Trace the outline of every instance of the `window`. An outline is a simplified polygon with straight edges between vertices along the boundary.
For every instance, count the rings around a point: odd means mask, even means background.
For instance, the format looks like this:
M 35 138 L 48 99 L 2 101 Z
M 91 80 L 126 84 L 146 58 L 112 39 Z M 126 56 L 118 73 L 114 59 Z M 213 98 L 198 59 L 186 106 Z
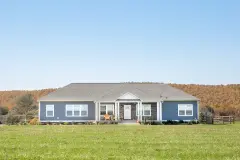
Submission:
M 100 108 L 100 115 L 106 115 L 104 114 L 113 115 L 114 109 L 114 105 L 101 105 Z
M 88 116 L 88 105 L 82 105 L 81 108 L 81 116 Z
M 143 116 L 151 116 L 151 105 L 149 104 L 143 104 Z
M 85 105 L 80 104 L 82 105 L 76 105 L 72 104 L 74 105 L 66 105 L 66 116 L 69 117 L 84 117 L 88 116 L 88 105 L 83 104 Z
M 101 105 L 100 108 L 100 116 L 102 120 L 104 119 L 104 115 L 107 114 L 111 116 L 114 114 L 114 105 Z
M 54 105 L 46 105 L 46 117 L 54 117 Z
M 100 115 L 105 115 L 107 113 L 106 106 L 100 106 Z
M 114 106 L 112 105 L 107 105 L 107 114 L 109 115 L 113 115 L 113 112 L 114 108 L 113 110 Z
M 193 116 L 193 105 L 191 104 L 179 104 L 178 107 L 178 116 Z
M 151 104 L 142 104 L 143 110 L 142 110 L 137 107 L 136 108 L 136 115 L 137 117 L 139 112 L 138 112 L 140 109 L 140 116 L 142 114 L 144 116 L 151 116 Z

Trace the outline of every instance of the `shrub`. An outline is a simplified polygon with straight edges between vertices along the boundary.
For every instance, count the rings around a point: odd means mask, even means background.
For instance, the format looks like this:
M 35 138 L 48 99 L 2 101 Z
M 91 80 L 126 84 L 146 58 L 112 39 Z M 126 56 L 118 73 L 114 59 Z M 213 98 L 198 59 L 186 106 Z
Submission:
M 185 122 L 181 121 L 182 122 L 180 123 L 180 121 L 166 120 L 168 121 L 163 121 L 162 124 L 167 125 L 179 125 L 180 124 Z
M 213 122 L 213 118 L 215 113 L 214 109 L 210 106 L 206 106 L 202 108 L 201 108 L 200 112 L 200 116 L 199 119 L 201 123 L 203 123 L 212 124 Z
M 171 125 L 175 123 L 171 120 L 166 120 L 168 121 L 164 122 L 164 124 L 169 125 Z
M 91 121 L 89 121 L 85 124 L 89 125 L 93 125 L 94 123 Z
M 12 125 L 20 123 L 20 119 L 21 120 L 19 116 L 17 116 L 9 115 L 7 118 L 7 119 L 6 123 L 10 125 Z
M 64 122 L 63 125 L 69 125 L 69 123 L 68 122 Z
M 141 124 L 146 125 L 151 125 L 153 123 L 151 121 L 147 121 L 145 120 L 141 122 Z
M 28 125 L 28 123 L 27 123 L 23 121 L 17 124 L 24 125 Z
M 113 121 L 115 120 L 111 121 L 99 121 L 95 124 L 101 125 L 110 124 L 118 124 L 118 121 Z M 93 123 L 92 122 L 92 124 L 93 124 Z
M 196 119 L 191 121 L 193 125 L 194 124 L 199 124 L 199 121 Z
M 173 124 L 173 121 L 171 120 L 167 120 L 167 124 Z
M 179 121 L 172 121 L 173 126 L 174 125 L 178 125 L 179 123 Z
M 194 122 L 190 121 L 189 120 L 188 125 L 192 125 L 193 123 Z
M 9 111 L 8 107 L 6 107 L 0 106 L 0 115 L 7 115 Z
M 152 121 L 151 125 L 161 125 L 164 124 L 160 121 Z
M 38 118 L 34 118 L 30 120 L 29 124 L 32 125 L 38 125 L 39 123 Z
M 115 124 L 115 122 L 114 121 L 110 121 L 109 124 Z
M 204 114 L 204 113 L 201 112 L 199 116 L 199 119 L 200 123 L 206 123 L 206 118 Z
M 179 120 L 179 123 L 182 124 L 185 122 L 183 120 Z
M 100 121 L 99 124 L 100 125 L 104 125 L 106 123 L 104 121 Z

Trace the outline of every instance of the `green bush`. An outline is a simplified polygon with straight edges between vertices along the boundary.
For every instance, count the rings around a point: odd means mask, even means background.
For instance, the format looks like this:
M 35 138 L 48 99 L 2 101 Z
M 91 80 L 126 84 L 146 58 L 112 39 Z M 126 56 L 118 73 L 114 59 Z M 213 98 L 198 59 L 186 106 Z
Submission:
M 106 123 L 104 121 L 100 121 L 99 124 L 100 125 L 104 125 Z
M 182 120 L 179 120 L 180 125 L 181 124 L 186 123 Z
M 164 125 L 175 125 L 184 124 L 184 121 L 182 120 L 178 121 L 169 120 L 162 122 Z
M 176 121 L 168 120 L 164 122 L 162 122 L 166 125 L 172 125 L 178 123 Z
M 27 123 L 23 121 L 17 124 L 24 125 L 28 125 L 28 123 Z
M 172 120 L 167 120 L 166 124 L 171 124 L 169 125 L 173 124 L 173 121 Z
M 8 125 L 12 125 L 20 123 L 20 119 L 21 120 L 19 116 L 17 116 L 9 115 L 7 118 L 6 122 Z
M 85 124 L 89 125 L 93 125 L 94 123 L 91 121 L 89 121 Z
M 9 111 L 8 107 L 6 107 L 0 106 L 0 115 L 7 115 Z
M 152 121 L 151 125 L 161 125 L 164 124 L 160 121 Z
M 118 121 L 113 121 L 115 120 L 111 121 L 100 121 L 96 122 L 97 125 L 101 125 L 110 124 L 118 124 Z M 93 124 L 94 124 L 94 123 L 93 122 Z
M 199 124 L 199 121 L 195 119 L 195 120 L 190 121 L 193 123 L 191 124 Z

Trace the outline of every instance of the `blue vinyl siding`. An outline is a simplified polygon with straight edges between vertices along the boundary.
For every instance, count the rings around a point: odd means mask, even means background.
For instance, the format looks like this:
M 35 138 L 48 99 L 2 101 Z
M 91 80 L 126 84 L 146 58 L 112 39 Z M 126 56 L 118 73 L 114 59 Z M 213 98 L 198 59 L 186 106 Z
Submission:
M 40 121 L 75 121 L 80 121 L 95 120 L 95 103 L 93 102 L 47 102 L 43 101 L 45 102 L 40 102 Z M 65 108 L 66 104 L 87 104 L 88 106 L 88 116 L 86 117 L 66 117 L 65 113 Z M 46 105 L 54 105 L 54 117 L 46 117 Z
M 198 105 L 197 101 L 165 101 L 164 103 L 163 101 L 162 108 L 162 120 L 191 120 L 198 119 Z M 178 116 L 178 104 L 193 104 L 193 116 Z

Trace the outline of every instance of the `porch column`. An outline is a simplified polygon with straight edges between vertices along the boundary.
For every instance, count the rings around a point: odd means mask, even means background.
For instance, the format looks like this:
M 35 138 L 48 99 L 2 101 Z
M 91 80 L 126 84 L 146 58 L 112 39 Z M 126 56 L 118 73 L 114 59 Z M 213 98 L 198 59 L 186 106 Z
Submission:
M 162 121 L 162 105 L 163 101 L 161 101 L 160 104 L 160 121 Z
M 140 105 L 139 104 L 140 108 L 139 106 L 140 112 L 140 121 L 142 121 L 142 116 L 143 118 L 142 113 L 143 115 L 143 109 L 142 102 L 139 103 Z
M 118 114 L 117 112 L 118 117 L 118 121 L 120 118 L 120 102 L 118 102 L 117 105 L 117 110 Z
M 95 102 L 95 120 L 98 121 L 98 112 L 99 114 L 98 109 L 98 102 Z
M 139 104 L 141 103 L 137 102 L 137 107 L 136 105 L 137 109 L 137 120 L 140 121 L 140 116 L 139 113 L 140 115 L 140 110 L 139 109 L 140 105 Z
M 114 111 L 115 116 L 115 120 L 118 120 L 118 111 L 117 102 L 115 102 Z
M 157 121 L 160 121 L 160 102 L 157 102 Z
M 101 102 L 99 102 L 98 105 L 98 119 L 100 122 L 100 110 Z

